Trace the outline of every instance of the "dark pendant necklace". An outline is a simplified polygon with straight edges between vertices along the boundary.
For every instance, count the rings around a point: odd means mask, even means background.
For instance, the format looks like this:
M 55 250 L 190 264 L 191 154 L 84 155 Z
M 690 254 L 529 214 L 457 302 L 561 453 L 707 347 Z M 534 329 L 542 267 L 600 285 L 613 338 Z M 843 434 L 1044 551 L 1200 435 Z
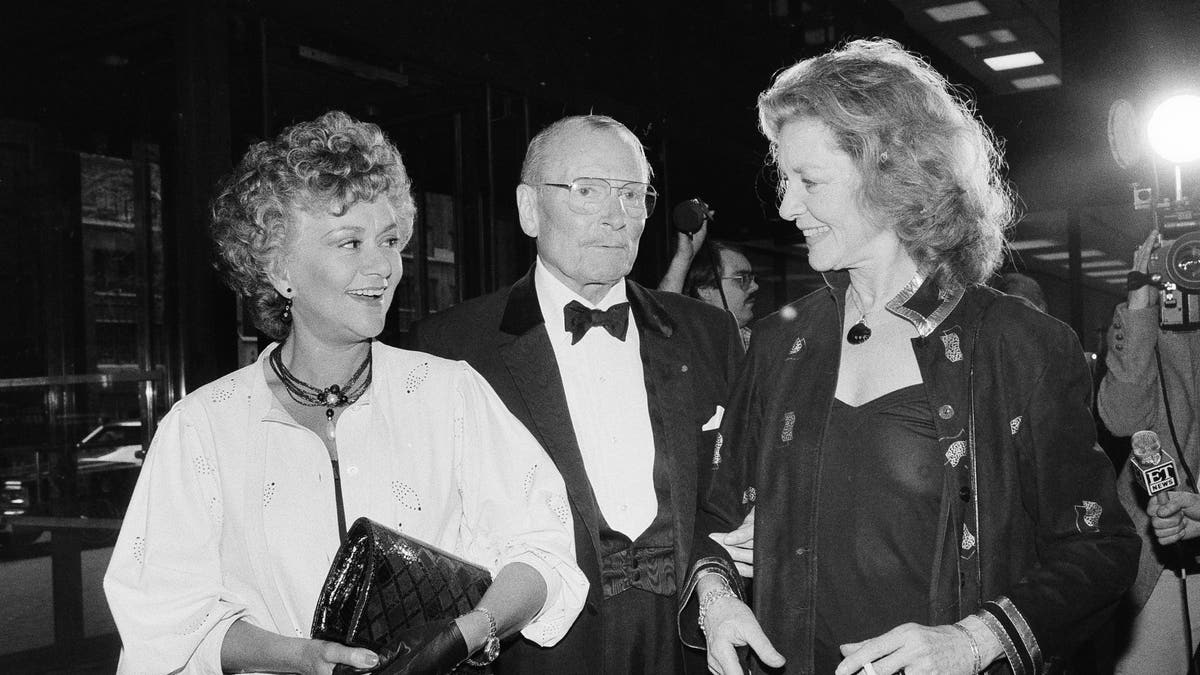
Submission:
M 305 406 L 326 407 L 326 434 L 329 439 L 335 439 L 335 427 L 333 422 L 335 408 L 346 406 L 356 401 L 371 383 L 372 378 L 370 345 L 366 356 L 349 380 L 343 385 L 333 384 L 322 389 L 305 382 L 291 373 L 283 363 L 281 354 L 283 345 L 279 345 L 269 356 L 269 364 L 293 400 Z
M 861 344 L 867 341 L 871 337 L 872 333 L 870 328 L 866 323 L 866 319 L 867 313 L 863 311 L 856 292 L 852 288 L 848 290 L 847 295 L 853 294 L 852 298 L 857 309 L 860 315 L 860 319 L 855 324 L 851 326 L 846 335 L 847 342 L 853 345 Z
M 855 345 L 864 343 L 871 337 L 872 333 L 871 329 L 866 325 L 864 316 L 847 331 L 846 338 L 849 343 Z

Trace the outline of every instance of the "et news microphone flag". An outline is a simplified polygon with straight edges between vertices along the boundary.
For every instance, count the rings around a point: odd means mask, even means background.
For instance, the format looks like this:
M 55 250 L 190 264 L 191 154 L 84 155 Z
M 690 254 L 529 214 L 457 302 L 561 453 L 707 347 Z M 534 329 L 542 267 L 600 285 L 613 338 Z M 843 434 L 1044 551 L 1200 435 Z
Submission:
M 1130 460 L 1139 473 L 1143 487 L 1151 497 L 1155 497 L 1158 503 L 1166 503 L 1166 494 L 1159 498 L 1155 496 L 1177 487 L 1178 483 L 1175 461 L 1163 450 L 1157 433 L 1153 431 L 1137 431 L 1132 438 L 1132 453 Z
M 1132 452 L 1130 460 L 1140 477 L 1142 486 L 1157 504 L 1165 504 L 1167 500 L 1166 492 L 1178 486 L 1178 482 L 1175 463 L 1171 456 L 1163 450 L 1157 433 L 1153 431 L 1137 431 L 1132 438 Z M 1190 610 L 1188 600 L 1186 563 L 1180 541 L 1175 543 L 1175 550 L 1180 558 L 1179 576 L 1183 614 L 1183 628 L 1187 651 L 1188 674 L 1193 675 L 1196 671 L 1193 656 Z

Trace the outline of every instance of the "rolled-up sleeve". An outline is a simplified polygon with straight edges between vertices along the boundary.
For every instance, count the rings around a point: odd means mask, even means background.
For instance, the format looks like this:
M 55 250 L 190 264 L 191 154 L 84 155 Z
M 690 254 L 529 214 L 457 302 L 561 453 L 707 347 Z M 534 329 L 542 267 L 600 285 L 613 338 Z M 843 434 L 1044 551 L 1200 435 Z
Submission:
M 464 365 L 465 376 L 460 381 L 456 417 L 463 425 L 456 451 L 462 462 L 459 471 L 469 558 L 491 561 L 493 574 L 508 564 L 519 562 L 529 565 L 542 575 L 548 592 L 543 607 L 521 633 L 539 646 L 552 646 L 562 638 L 580 613 L 587 595 L 588 581 L 576 564 L 573 526 L 564 483 L 551 459 L 524 426 L 507 409 L 484 379 Z
M 231 623 L 246 615 L 245 605 L 223 587 L 218 543 L 222 516 L 217 467 L 204 423 L 188 419 L 179 405 L 164 418 L 149 450 L 104 579 L 104 589 L 123 644 L 120 673 L 222 673 L 220 648 Z

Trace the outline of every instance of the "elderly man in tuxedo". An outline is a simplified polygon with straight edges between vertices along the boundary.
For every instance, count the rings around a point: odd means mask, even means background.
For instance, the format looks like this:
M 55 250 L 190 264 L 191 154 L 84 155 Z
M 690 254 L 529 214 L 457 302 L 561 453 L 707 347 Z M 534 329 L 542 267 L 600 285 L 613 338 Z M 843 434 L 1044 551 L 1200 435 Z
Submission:
M 640 238 L 656 199 L 649 165 L 640 142 L 628 128 L 610 117 L 592 115 L 563 118 L 540 133 L 530 143 L 516 192 L 522 230 L 536 239 L 537 259 L 531 271 L 509 288 L 459 305 L 418 324 L 414 337 L 418 349 L 468 362 L 486 378 L 514 414 L 536 435 L 565 479 L 571 510 L 560 517 L 573 519 L 579 565 L 592 584 L 584 612 L 559 644 L 547 650 L 524 640 L 506 648 L 497 664 L 499 673 L 613 674 L 685 672 L 685 656 L 675 626 L 677 595 L 691 553 L 698 475 L 710 460 L 724 398 L 743 349 L 731 315 L 690 297 L 649 290 L 626 278 L 636 258 Z

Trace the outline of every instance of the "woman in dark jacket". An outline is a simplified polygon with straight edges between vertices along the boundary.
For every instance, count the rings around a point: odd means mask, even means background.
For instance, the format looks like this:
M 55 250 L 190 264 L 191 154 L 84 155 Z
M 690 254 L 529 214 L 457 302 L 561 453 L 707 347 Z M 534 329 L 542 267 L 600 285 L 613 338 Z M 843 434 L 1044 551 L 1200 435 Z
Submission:
M 728 532 L 756 509 L 753 614 L 740 599 L 737 576 L 717 544 L 700 553 L 685 594 L 684 636 L 701 643 L 696 627 L 705 630 L 713 672 L 739 673 L 733 646 L 748 644 L 767 667 L 784 664 L 785 673 L 974 673 L 984 670 L 1038 673 L 1070 653 L 1107 615 L 1133 577 L 1139 543 L 1114 493 L 1112 467 L 1094 444 L 1090 374 L 1078 341 L 1068 326 L 981 285 L 999 264 L 1013 207 L 998 174 L 1000 155 L 988 131 L 934 70 L 890 40 L 857 41 L 783 71 L 759 100 L 760 124 L 771 145 L 781 182 L 780 215 L 804 232 L 813 269 L 826 273 L 827 286 L 757 324 L 744 371 L 717 440 L 704 516 L 708 532 Z

